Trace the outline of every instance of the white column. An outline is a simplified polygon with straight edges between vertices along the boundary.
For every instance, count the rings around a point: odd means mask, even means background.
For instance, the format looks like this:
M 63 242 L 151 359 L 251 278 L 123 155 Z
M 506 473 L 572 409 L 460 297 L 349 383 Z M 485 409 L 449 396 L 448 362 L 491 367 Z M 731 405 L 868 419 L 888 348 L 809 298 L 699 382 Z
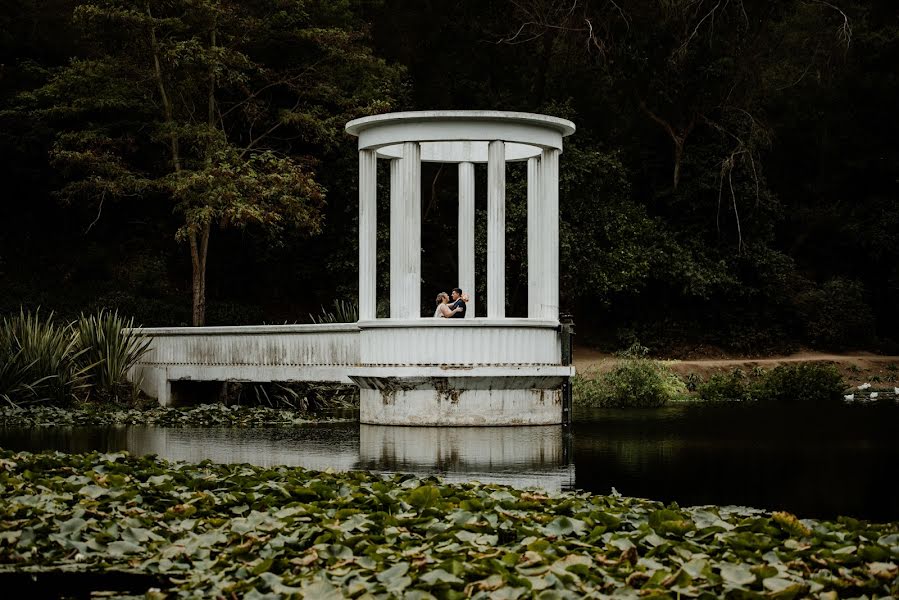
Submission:
M 505 154 L 503 141 L 490 141 L 488 148 L 488 229 L 487 270 L 488 284 L 487 288 L 488 318 L 501 319 L 505 317 Z
M 458 285 L 464 292 L 469 294 L 470 300 L 467 305 L 466 318 L 475 318 L 475 297 L 474 293 L 475 281 L 475 173 L 474 164 L 469 162 L 463 162 L 458 164 L 458 182 L 459 186 L 458 211 Z
M 421 317 L 421 182 L 420 145 L 416 142 L 403 142 L 402 158 L 399 165 L 400 197 L 399 202 L 402 207 L 403 246 L 400 250 L 401 260 L 401 271 L 400 275 L 402 300 L 400 318 L 416 319 Z
M 541 229 L 542 260 L 540 266 L 542 273 L 541 317 L 545 319 L 559 320 L 559 197 L 558 193 L 559 179 L 559 159 L 560 151 L 556 149 L 543 149 L 541 160 L 542 170 L 543 208 L 540 214 L 543 222 Z
M 404 313 L 402 309 L 402 249 L 405 244 L 402 217 L 403 212 L 402 207 L 399 175 L 400 159 L 392 159 L 390 163 L 390 238 L 389 251 L 390 275 L 389 284 L 390 288 L 389 303 L 389 310 L 390 318 L 395 319 L 401 318 Z
M 540 307 L 542 276 L 540 265 L 542 254 L 542 247 L 540 243 L 542 239 L 541 227 L 543 220 L 541 214 L 543 203 L 543 196 L 540 181 L 541 164 L 539 158 L 535 157 L 528 160 L 527 181 L 527 247 L 528 269 L 528 318 L 539 318 L 541 312 Z
M 376 259 L 377 255 L 376 242 L 376 229 L 377 189 L 376 185 L 377 157 L 374 150 L 360 150 L 359 155 L 359 320 L 370 320 L 376 318 Z

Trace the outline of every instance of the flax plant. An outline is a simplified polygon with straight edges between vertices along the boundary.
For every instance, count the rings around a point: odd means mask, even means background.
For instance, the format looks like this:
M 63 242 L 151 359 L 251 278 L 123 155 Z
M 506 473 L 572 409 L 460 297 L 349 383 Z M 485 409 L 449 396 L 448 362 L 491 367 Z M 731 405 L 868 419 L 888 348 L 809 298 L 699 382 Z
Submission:
M 358 320 L 358 307 L 355 302 L 336 299 L 333 303 L 333 308 L 330 310 L 323 306 L 320 315 L 309 315 L 312 323 L 324 324 L 327 323 L 356 323 Z
M 37 310 L 33 313 L 21 309 L 19 314 L 3 318 L 0 328 L 0 351 L 3 363 L 0 367 L 0 398 L 9 403 L 19 406 L 48 401 L 58 404 L 67 404 L 80 392 L 88 386 L 87 369 L 80 358 L 84 351 L 78 347 L 78 341 L 71 324 L 54 324 L 52 312 L 44 321 Z
M 89 394 L 104 400 L 122 401 L 133 400 L 137 387 L 128 380 L 128 373 L 149 349 L 150 339 L 134 326 L 133 318 L 127 320 L 116 312 L 101 310 L 98 314 L 86 316 L 82 314 L 74 326 L 78 345 L 81 351 L 79 362 L 87 372 L 91 386 Z

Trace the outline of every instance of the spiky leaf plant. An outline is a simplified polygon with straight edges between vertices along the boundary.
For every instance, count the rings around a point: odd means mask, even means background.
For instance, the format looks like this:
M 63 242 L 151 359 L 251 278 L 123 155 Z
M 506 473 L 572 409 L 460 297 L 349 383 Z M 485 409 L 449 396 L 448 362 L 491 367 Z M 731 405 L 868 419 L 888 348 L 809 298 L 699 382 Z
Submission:
M 71 324 L 54 324 L 52 312 L 44 321 L 37 310 L 33 313 L 21 309 L 19 314 L 3 318 L 0 328 L 0 354 L 3 364 L 0 368 L 0 395 L 8 403 L 21 406 L 38 402 L 50 401 L 56 404 L 67 404 L 88 386 L 85 366 L 79 359 L 83 351 L 78 348 L 76 336 Z
M 320 315 L 314 315 L 310 314 L 310 320 L 314 323 L 324 324 L 325 323 L 356 323 L 358 320 L 358 307 L 356 303 L 337 299 L 333 303 L 333 307 L 330 311 L 323 306 Z
M 103 400 L 119 402 L 133 400 L 137 386 L 128 380 L 128 373 L 149 349 L 151 340 L 134 326 L 133 318 L 127 320 L 115 311 L 111 312 L 104 309 L 97 314 L 86 316 L 82 314 L 75 325 L 77 342 L 81 353 L 78 361 L 86 370 L 91 386 L 91 392 L 94 397 Z

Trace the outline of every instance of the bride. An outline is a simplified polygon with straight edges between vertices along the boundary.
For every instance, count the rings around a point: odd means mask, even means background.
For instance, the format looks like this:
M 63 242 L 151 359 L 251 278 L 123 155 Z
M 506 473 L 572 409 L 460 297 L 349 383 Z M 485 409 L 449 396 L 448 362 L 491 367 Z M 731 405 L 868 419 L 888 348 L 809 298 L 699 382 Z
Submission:
M 444 292 L 440 292 L 437 296 L 436 301 L 437 305 L 434 316 L 436 318 L 448 318 L 452 315 L 452 311 L 449 307 L 449 298 L 448 294 Z

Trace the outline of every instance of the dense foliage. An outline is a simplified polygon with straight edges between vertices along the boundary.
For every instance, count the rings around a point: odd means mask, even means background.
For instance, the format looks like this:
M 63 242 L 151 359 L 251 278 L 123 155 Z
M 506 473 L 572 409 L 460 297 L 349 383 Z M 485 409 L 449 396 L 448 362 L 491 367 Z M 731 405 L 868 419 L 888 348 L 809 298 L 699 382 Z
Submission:
M 137 394 L 137 384 L 129 380 L 129 371 L 148 350 L 151 341 L 133 327 L 133 321 L 102 310 L 96 315 L 82 316 L 76 321 L 68 323 L 55 320 L 52 314 L 43 319 L 38 310 L 33 313 L 22 310 L 17 314 L 5 317 L 0 322 L 0 400 L 14 407 L 43 403 L 66 406 L 76 401 L 125 402 L 133 400 Z
M 579 493 L 550 494 L 475 483 L 456 485 L 406 475 L 382 476 L 362 472 L 332 473 L 282 467 L 267 469 L 247 465 L 171 464 L 153 457 L 131 457 L 124 453 L 71 455 L 0 452 L 0 563 L 36 568 L 63 567 L 85 571 L 136 570 L 157 576 L 160 591 L 198 597 L 354 597 L 368 594 L 410 598 L 487 598 L 682 597 L 878 597 L 898 594 L 899 528 L 844 519 L 825 523 L 757 509 L 702 507 L 684 509 L 646 500 Z
M 665 405 L 669 402 L 686 399 L 688 392 L 687 386 L 673 373 L 659 362 L 643 358 L 628 358 L 607 373 L 598 374 L 592 373 L 578 374 L 573 381 L 573 399 L 576 405 L 584 407 L 607 408 L 657 408 Z
M 834 365 L 817 363 L 801 363 L 797 364 L 780 365 L 770 370 L 761 369 L 748 375 L 738 368 L 727 374 L 714 374 L 706 381 L 696 384 L 696 391 L 702 400 L 711 401 L 732 401 L 751 400 L 793 403 L 805 402 L 820 403 L 840 401 L 848 387 L 847 383 Z
M 892 117 L 899 97 L 899 17 L 892 2 L 786 0 L 770 3 L 637 0 L 629 3 L 542 0 L 441 2 L 278 0 L 229 1 L 13 0 L 0 7 L 0 174 L 8 184 L 0 234 L 1 311 L 42 304 L 73 318 L 85 307 L 116 307 L 147 324 L 295 322 L 336 298 L 353 299 L 356 286 L 356 161 L 353 139 L 340 133 L 343 122 L 353 116 L 398 109 L 489 108 L 543 112 L 573 119 L 579 128 L 562 154 L 561 209 L 562 302 L 574 313 L 581 339 L 623 348 L 638 340 L 655 351 L 685 351 L 700 345 L 758 353 L 803 344 L 826 349 L 898 348 L 899 246 L 892 241 L 899 226 L 899 121 Z M 423 173 L 424 299 L 455 285 L 455 171 L 426 164 Z M 522 314 L 526 305 L 524 171 L 508 167 L 508 315 Z M 477 251 L 479 307 L 485 307 L 484 197 L 480 197 Z M 386 194 L 381 194 L 379 284 L 386 293 Z

